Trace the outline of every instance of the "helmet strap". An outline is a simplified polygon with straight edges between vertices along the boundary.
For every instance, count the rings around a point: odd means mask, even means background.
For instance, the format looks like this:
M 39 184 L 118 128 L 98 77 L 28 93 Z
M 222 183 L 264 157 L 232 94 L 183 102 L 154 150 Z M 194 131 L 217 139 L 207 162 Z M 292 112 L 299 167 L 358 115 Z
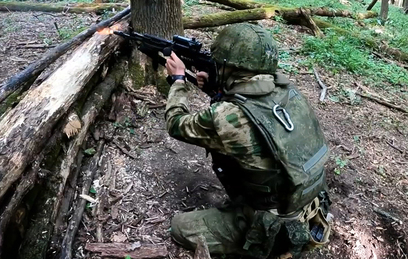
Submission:
M 219 79 L 217 83 L 218 87 L 218 90 L 217 88 L 218 93 L 213 97 L 211 99 L 211 104 L 217 102 L 221 101 L 223 95 L 222 92 L 222 86 L 224 83 L 224 78 L 226 62 L 226 59 L 224 59 L 223 62 L 222 73 L 221 78 L 221 82 Z

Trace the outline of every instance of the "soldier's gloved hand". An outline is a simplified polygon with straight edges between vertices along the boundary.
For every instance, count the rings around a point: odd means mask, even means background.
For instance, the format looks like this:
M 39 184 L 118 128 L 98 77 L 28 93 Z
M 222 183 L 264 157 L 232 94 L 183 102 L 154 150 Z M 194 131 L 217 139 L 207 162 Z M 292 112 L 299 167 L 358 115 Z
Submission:
M 185 66 L 183 62 L 183 61 L 180 60 L 174 52 L 172 52 L 170 56 L 167 60 L 166 64 L 166 68 L 169 75 L 185 75 Z
M 204 86 L 205 82 L 207 81 L 209 77 L 208 73 L 201 71 L 196 74 L 196 76 L 197 84 L 200 89 Z

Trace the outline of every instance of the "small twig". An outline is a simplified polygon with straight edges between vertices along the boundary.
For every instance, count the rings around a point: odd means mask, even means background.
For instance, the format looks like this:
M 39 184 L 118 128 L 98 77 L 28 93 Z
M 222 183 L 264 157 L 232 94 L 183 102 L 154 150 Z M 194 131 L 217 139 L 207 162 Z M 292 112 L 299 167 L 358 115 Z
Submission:
M 19 42 L 15 43 L 18 45 L 25 45 L 37 43 L 36 42 L 34 39 L 33 41 Z
M 408 68 L 408 65 L 403 64 L 397 61 L 393 60 L 390 59 L 377 52 L 373 51 L 372 53 L 379 58 L 380 58 L 388 62 L 388 63 L 395 64 L 403 68 Z
M 316 69 L 313 67 L 314 74 L 319 85 L 322 89 L 319 100 L 320 100 L 322 103 L 326 95 L 327 90 L 327 86 L 321 81 Z
M 166 103 L 162 103 L 164 104 L 151 105 L 147 106 L 150 108 L 148 109 L 153 109 L 165 107 L 166 105 Z
M 59 37 L 61 35 L 60 31 L 58 27 L 57 22 L 54 21 L 54 25 L 57 31 Z
M 403 150 L 397 147 L 392 143 L 388 141 L 385 142 L 389 145 L 390 145 L 390 146 L 398 151 L 403 154 L 404 153 L 405 153 Z
M 373 211 L 380 215 L 384 217 L 392 220 L 400 224 L 401 226 L 402 222 L 400 219 L 399 219 L 389 214 L 389 213 L 382 210 L 378 208 L 374 208 Z

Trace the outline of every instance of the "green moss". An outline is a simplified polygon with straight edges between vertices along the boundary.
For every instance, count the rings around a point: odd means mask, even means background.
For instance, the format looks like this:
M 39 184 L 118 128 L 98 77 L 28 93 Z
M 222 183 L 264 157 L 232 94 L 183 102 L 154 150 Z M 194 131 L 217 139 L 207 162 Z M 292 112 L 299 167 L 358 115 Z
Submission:
M 145 85 L 145 68 L 139 63 L 133 62 L 129 62 L 129 67 L 128 65 L 129 73 L 130 77 L 133 83 L 133 87 L 134 89 L 138 89 Z
M 159 92 L 163 94 L 167 97 L 168 95 L 169 89 L 170 91 L 170 86 L 167 82 L 166 77 L 164 74 L 162 74 L 158 76 L 157 81 L 157 88 Z
M 20 101 L 20 99 L 19 97 L 21 93 L 21 91 L 16 91 L 8 96 L 4 101 L 0 103 L 0 117 L 6 112 L 8 108 L 14 105 Z

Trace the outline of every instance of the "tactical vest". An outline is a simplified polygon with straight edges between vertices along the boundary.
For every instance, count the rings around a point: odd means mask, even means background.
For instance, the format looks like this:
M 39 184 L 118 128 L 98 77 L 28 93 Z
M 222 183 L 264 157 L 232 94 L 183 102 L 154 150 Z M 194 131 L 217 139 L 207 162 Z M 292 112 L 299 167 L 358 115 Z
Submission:
M 224 100 L 238 105 L 244 113 L 254 124 L 258 130 L 259 135 L 264 142 L 264 149 L 268 151 L 276 163 L 276 168 L 267 171 L 261 170 L 251 170 L 242 168 L 237 161 L 231 157 L 212 152 L 214 170 L 230 196 L 243 196 L 245 201 L 257 209 L 277 209 L 280 214 L 288 214 L 296 211 L 312 201 L 326 186 L 324 166 L 329 156 L 329 150 L 326 140 L 313 110 L 305 96 L 291 83 L 279 84 L 275 82 L 275 88 L 271 93 L 261 96 L 254 96 L 235 94 L 231 96 L 226 96 Z

